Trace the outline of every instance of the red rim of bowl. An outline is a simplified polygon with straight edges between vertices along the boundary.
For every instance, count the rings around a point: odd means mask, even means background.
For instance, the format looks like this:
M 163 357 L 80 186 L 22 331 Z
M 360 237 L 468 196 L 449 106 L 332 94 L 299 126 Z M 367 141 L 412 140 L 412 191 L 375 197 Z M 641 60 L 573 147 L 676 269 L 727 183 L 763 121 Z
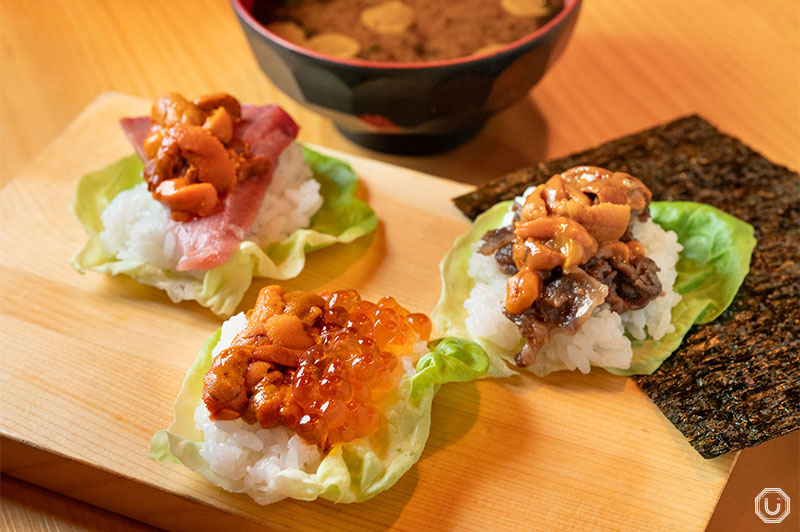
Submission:
M 230 0 L 232 5 L 238 16 L 252 28 L 266 38 L 275 42 L 281 46 L 300 54 L 312 57 L 316 59 L 338 64 L 356 67 L 392 69 L 405 69 L 432 68 L 457 65 L 482 60 L 489 57 L 510 51 L 537 39 L 548 32 L 562 21 L 581 4 L 581 0 L 564 0 L 564 6 L 560 12 L 544 25 L 532 33 L 490 53 L 443 60 L 422 62 L 389 62 L 371 61 L 360 59 L 344 59 L 319 53 L 295 44 L 266 29 L 258 20 L 253 17 L 249 10 L 242 5 L 242 0 Z

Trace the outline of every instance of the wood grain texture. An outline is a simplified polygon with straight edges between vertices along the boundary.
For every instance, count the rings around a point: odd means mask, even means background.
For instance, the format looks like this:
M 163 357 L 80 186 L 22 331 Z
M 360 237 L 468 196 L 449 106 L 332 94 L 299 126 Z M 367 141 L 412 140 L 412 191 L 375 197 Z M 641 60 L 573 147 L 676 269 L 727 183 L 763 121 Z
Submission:
M 462 181 L 476 183 L 539 161 L 577 151 L 688 113 L 699 113 L 778 163 L 800 169 L 800 4 L 795 0 L 756 2 L 749 0 L 633 0 L 585 0 L 572 40 L 562 58 L 525 100 L 490 120 L 484 130 L 468 144 L 451 152 L 427 158 L 387 156 L 364 150 L 344 139 L 328 121 L 300 107 L 276 89 L 258 69 L 226 0 L 172 0 L 163 3 L 146 0 L 50 0 L 43 2 L 4 0 L 0 7 L 0 188 L 9 182 L 102 91 L 116 90 L 150 98 L 172 88 L 192 95 L 213 90 L 229 90 L 248 102 L 279 102 L 302 124 L 301 139 Z M 774 453 L 753 453 L 736 468 L 749 467 L 748 474 L 733 475 L 708 530 L 728 531 L 732 525 L 752 522 L 751 498 L 762 488 L 800 478 L 796 465 L 786 470 L 800 451 L 800 433 L 795 433 Z M 123 281 L 100 283 L 108 299 L 152 298 L 154 311 L 163 307 L 166 299 Z M 106 491 L 61 485 L 60 491 L 101 504 Z M 192 359 L 196 345 L 184 345 L 186 362 Z M 180 505 L 165 506 L 164 514 L 181 514 Z M 210 522 L 207 515 L 192 522 L 199 528 Z M 97 166 L 91 163 L 74 167 L 82 171 Z M 51 478 L 45 474 L 36 480 L 41 484 Z M 66 208 L 56 201 L 50 206 L 58 210 Z M 0 358 L 5 358 L 6 345 L 1 346 Z M 80 486 L 83 471 L 74 477 Z M 71 153 L 72 164 L 80 159 Z
M 4 477 L 0 482 L 3 493 L 3 504 L 0 513 L 0 529 L 9 532 L 56 532 L 64 530 L 89 529 L 98 531 L 121 532 L 152 532 L 156 529 L 144 524 L 87 504 L 78 504 L 72 499 L 10 477 Z
M 467 530 L 503 529 L 586 530 L 609 527 L 618 530 L 695 530 L 705 525 L 733 465 L 735 454 L 704 461 L 630 380 L 598 372 L 589 376 L 566 374 L 543 380 L 527 375 L 512 379 L 446 386 L 434 404 L 431 436 L 421 461 L 390 490 L 363 504 L 335 506 L 326 502 L 285 501 L 263 509 L 245 497 L 226 494 L 182 466 L 166 466 L 145 458 L 150 435 L 171 422 L 171 406 L 184 374 L 200 346 L 220 322 L 206 310 L 192 303 L 172 305 L 163 293 L 128 280 L 93 274 L 80 276 L 69 268 L 68 259 L 86 237 L 67 209 L 79 174 L 130 152 L 115 119 L 147 109 L 147 101 L 109 93 L 96 101 L 20 176 L 0 191 L 0 247 L 16 251 L 0 257 L 0 282 L 15 289 L 3 291 L 0 331 L 6 345 L 1 379 L 0 422 L 4 436 L 169 495 L 187 498 L 274 528 L 346 530 L 414 529 Z M 456 236 L 469 225 L 448 200 L 468 187 L 373 161 L 343 155 L 362 178 L 364 193 L 382 221 L 376 233 L 351 245 L 329 248 L 313 254 L 305 272 L 286 286 L 316 289 L 356 286 L 367 299 L 391 294 L 412 310 L 429 312 L 439 295 L 437 264 Z M 151 524 L 187 529 L 159 504 L 131 506 L 111 507 Z M 59 481 L 77 496 L 95 487 L 89 475 L 86 487 L 73 475 Z M 249 291 L 243 305 L 251 305 L 262 280 Z M 49 468 L 47 476 L 58 479 L 58 468 Z M 44 474 L 28 465 L 27 476 Z

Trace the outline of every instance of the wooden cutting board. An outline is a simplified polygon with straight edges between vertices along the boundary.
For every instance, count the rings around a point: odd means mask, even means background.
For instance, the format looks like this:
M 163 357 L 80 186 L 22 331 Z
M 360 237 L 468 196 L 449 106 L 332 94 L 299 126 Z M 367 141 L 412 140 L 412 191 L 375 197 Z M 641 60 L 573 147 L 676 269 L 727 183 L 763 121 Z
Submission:
M 735 454 L 703 460 L 631 380 L 597 371 L 590 375 L 556 374 L 543 380 L 529 375 L 444 386 L 434 402 L 431 436 L 421 459 L 394 487 L 365 503 L 345 505 L 317 502 L 285 501 L 262 508 L 245 496 L 225 493 L 182 466 L 160 464 L 146 458 L 150 436 L 171 423 L 172 405 L 185 373 L 205 339 L 221 324 L 219 319 L 195 303 L 172 304 L 164 293 L 124 278 L 74 272 L 68 262 L 87 237 L 69 209 L 79 175 L 101 167 L 132 151 L 116 123 L 121 116 L 146 113 L 150 102 L 111 92 L 96 99 L 25 171 L 0 191 L 0 336 L 3 348 L 0 369 L 0 423 L 3 472 L 161 527 L 190 530 L 217 528 L 296 530 L 598 530 L 701 530 L 706 525 L 735 461 Z M 291 289 L 355 288 L 372 300 L 388 294 L 413 311 L 430 312 L 439 296 L 438 263 L 456 236 L 467 230 L 469 223 L 449 201 L 470 187 L 368 159 L 334 153 L 351 164 L 362 180 L 360 192 L 382 220 L 374 234 L 347 246 L 335 246 L 312 254 L 302 275 L 284 285 Z M 259 280 L 246 295 L 242 309 L 251 305 L 264 280 Z

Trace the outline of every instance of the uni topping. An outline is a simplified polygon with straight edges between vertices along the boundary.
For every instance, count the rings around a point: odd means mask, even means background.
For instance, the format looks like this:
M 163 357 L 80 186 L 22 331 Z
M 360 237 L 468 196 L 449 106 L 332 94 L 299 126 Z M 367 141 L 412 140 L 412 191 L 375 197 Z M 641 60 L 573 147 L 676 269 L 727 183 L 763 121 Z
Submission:
M 189 101 L 178 93 L 170 92 L 153 103 L 150 117 L 152 125 L 144 142 L 146 160 L 143 176 L 154 198 L 169 206 L 173 220 L 184 221 L 213 214 L 223 199 L 240 181 L 269 172 L 272 163 L 269 157 L 252 155 L 247 143 L 234 138 L 234 127 L 241 118 L 241 106 L 237 99 L 226 93 L 211 94 Z
M 216 355 L 204 379 L 202 398 L 212 420 L 242 419 L 249 424 L 257 424 L 266 429 L 283 425 L 293 430 L 308 443 L 326 449 L 333 445 L 373 434 L 381 425 L 380 402 L 389 399 L 404 374 L 401 358 L 409 358 L 408 363 L 415 364 L 431 334 L 431 320 L 424 314 L 410 313 L 389 296 L 374 303 L 361 299 L 355 289 L 318 294 L 300 291 L 285 293 L 281 287 L 274 285 L 262 288 L 255 307 L 247 314 L 248 324 L 234 339 L 231 346 Z
M 550 330 L 558 326 L 574 333 L 591 315 L 593 309 L 603 303 L 608 303 L 612 311 L 620 313 L 630 309 L 640 309 L 661 294 L 661 284 L 656 274 L 658 267 L 644 253 L 642 245 L 630 236 L 631 215 L 635 214 L 642 220 L 649 218 L 650 191 L 641 181 L 628 174 L 590 166 L 580 166 L 554 176 L 528 194 L 522 205 L 514 204 L 514 224 L 488 232 L 479 251 L 485 255 L 493 254 L 504 272 L 512 275 L 507 282 L 504 312 L 519 328 L 527 343 L 516 357 L 517 364 L 524 367 L 532 364 L 539 349 L 548 341 Z

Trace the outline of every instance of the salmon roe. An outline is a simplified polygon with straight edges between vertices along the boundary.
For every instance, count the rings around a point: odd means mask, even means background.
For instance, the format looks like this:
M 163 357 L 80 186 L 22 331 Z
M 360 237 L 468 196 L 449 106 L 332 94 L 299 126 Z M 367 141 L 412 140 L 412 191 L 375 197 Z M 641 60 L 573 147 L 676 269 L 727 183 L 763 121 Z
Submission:
M 403 366 L 398 357 L 411 357 L 416 364 L 414 344 L 429 340 L 432 330 L 431 320 L 424 314 L 410 313 L 391 297 L 384 297 L 376 303 L 363 300 L 355 290 L 327 292 L 320 295 L 307 292 L 285 292 L 277 285 L 263 288 L 255 306 L 248 314 L 248 325 L 235 338 L 231 346 L 217 355 L 204 379 L 203 399 L 212 419 L 234 419 L 240 417 L 248 423 L 270 428 L 283 425 L 293 430 L 307 442 L 323 448 L 373 434 L 381 426 L 382 416 L 377 407 L 397 386 L 403 376 Z

